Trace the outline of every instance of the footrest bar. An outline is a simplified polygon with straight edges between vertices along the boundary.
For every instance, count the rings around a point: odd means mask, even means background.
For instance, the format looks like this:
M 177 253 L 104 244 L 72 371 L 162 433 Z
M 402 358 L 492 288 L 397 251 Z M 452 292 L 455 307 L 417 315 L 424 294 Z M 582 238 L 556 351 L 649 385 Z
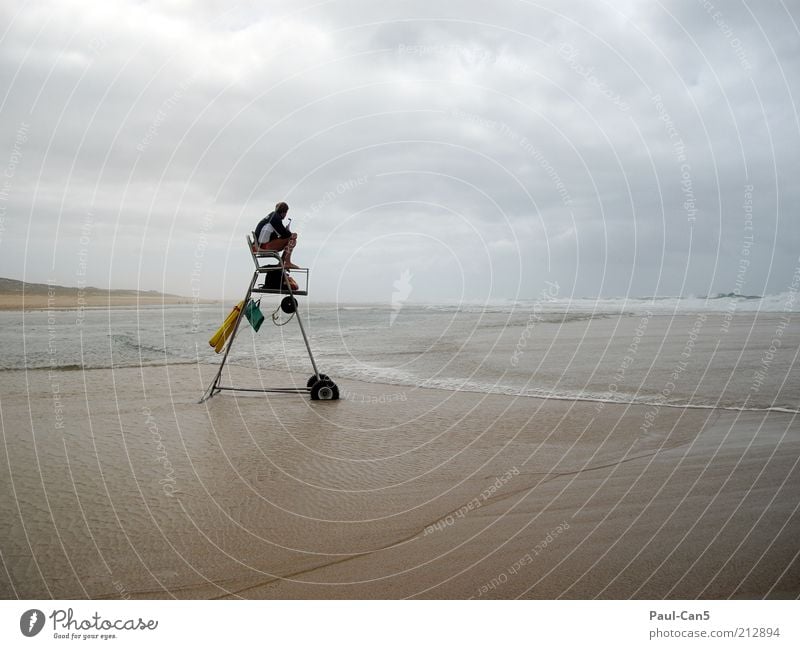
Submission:
M 224 386 L 218 386 L 214 389 L 220 391 L 224 390 L 231 391 L 260 392 L 270 392 L 303 393 L 310 392 L 310 388 L 302 387 L 281 387 L 259 388 L 248 388 Z

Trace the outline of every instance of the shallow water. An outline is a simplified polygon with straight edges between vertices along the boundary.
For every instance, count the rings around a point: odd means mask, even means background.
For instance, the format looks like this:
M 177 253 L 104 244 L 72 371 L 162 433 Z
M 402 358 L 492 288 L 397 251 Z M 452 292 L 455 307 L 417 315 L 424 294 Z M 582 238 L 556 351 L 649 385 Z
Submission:
M 784 295 L 764 300 L 616 300 L 446 306 L 438 305 L 406 305 L 394 310 L 388 306 L 304 304 L 302 313 L 320 370 L 328 375 L 389 384 L 608 402 L 650 403 L 659 406 L 797 409 L 800 402 L 800 372 L 797 365 L 800 336 L 797 313 L 782 311 L 788 303 Z M 206 342 L 225 317 L 231 305 L 179 306 L 0 313 L 0 369 L 42 368 L 69 369 L 188 363 L 218 363 L 220 359 Z M 275 328 L 269 318 L 278 301 L 265 298 L 261 306 L 267 319 L 257 334 L 244 322 L 230 356 L 232 363 L 257 368 L 311 371 L 296 322 Z

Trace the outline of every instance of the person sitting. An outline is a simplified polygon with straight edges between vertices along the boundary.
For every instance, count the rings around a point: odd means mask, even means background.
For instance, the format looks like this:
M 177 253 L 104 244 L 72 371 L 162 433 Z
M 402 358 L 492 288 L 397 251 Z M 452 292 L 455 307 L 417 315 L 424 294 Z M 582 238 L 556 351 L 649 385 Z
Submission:
M 301 268 L 291 262 L 291 255 L 297 241 L 297 234 L 290 231 L 283 221 L 288 212 L 289 206 L 284 202 L 280 202 L 275 205 L 275 210 L 269 214 L 258 223 L 254 233 L 257 250 L 283 251 L 282 264 L 285 269 L 296 269 Z

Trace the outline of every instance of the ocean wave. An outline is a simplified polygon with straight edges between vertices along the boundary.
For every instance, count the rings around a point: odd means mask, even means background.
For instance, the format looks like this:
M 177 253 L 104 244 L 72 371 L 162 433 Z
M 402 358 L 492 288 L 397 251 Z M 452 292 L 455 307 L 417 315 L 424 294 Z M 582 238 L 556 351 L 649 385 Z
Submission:
M 530 311 L 535 309 L 539 313 L 569 313 L 578 312 L 590 315 L 637 315 L 648 311 L 661 314 L 732 311 L 741 312 L 800 312 L 800 300 L 795 292 L 786 291 L 781 293 L 761 296 L 718 293 L 710 296 L 650 296 L 576 297 L 549 299 L 490 300 L 485 302 L 455 302 L 435 304 L 405 305 L 433 312 L 490 313 L 505 313 L 513 311 Z
M 169 356 L 169 352 L 161 346 L 152 345 L 141 342 L 140 338 L 134 334 L 124 333 L 110 333 L 106 335 L 111 339 L 112 347 L 131 350 L 140 353 L 153 353 L 166 356 Z
M 656 395 L 637 395 L 622 393 L 612 394 L 565 390 L 554 391 L 546 388 L 528 387 L 521 388 L 497 383 L 476 381 L 458 378 L 431 378 L 423 379 L 409 372 L 376 367 L 368 370 L 345 363 L 332 363 L 330 370 L 338 376 L 368 383 L 378 383 L 415 388 L 465 392 L 488 395 L 490 394 L 549 400 L 593 402 L 614 405 L 653 406 L 682 409 L 721 410 L 744 412 L 774 412 L 792 414 L 800 414 L 800 410 L 780 405 L 748 406 L 732 403 L 687 402 L 680 400 L 659 400 Z
M 378 304 L 376 305 L 342 305 L 338 307 L 338 310 L 343 311 L 363 311 L 388 310 L 392 307 L 385 305 Z
M 136 362 L 116 362 L 112 364 L 106 362 L 94 363 L 88 362 L 84 364 L 69 363 L 53 365 L 52 364 L 30 363 L 23 366 L 0 366 L 0 372 L 30 371 L 39 370 L 47 370 L 61 372 L 107 369 L 119 369 L 135 367 L 148 367 L 197 364 L 198 362 L 203 363 L 203 360 L 193 359 L 185 359 L 169 358 L 171 359 L 159 360 L 151 359 L 146 361 Z

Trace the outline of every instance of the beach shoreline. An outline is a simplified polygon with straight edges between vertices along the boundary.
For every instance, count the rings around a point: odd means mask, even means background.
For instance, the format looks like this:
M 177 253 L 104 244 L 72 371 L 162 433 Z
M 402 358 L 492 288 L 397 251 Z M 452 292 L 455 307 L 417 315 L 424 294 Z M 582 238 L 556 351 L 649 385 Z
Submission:
M 800 576 L 797 559 L 800 432 L 794 413 L 661 409 L 656 414 L 646 405 L 582 402 L 339 381 L 344 400 L 312 403 L 305 395 L 222 394 L 197 404 L 217 366 L 186 364 L 63 372 L 56 369 L 4 370 L 0 399 L 5 446 L 0 478 L 5 494 L 1 514 L 10 523 L 0 538 L 6 570 L 0 577 L 0 596 L 7 598 L 547 598 L 796 598 Z M 240 386 L 305 384 L 306 376 L 232 366 L 225 383 Z
M 103 295 L 78 296 L 76 292 L 75 296 L 59 294 L 52 296 L 36 294 L 23 296 L 18 294 L 0 294 L 0 311 L 64 310 L 81 310 L 85 308 L 107 308 L 149 306 L 165 306 L 207 304 L 217 304 L 219 300 L 197 299 L 186 297 L 162 295 L 153 296 Z

